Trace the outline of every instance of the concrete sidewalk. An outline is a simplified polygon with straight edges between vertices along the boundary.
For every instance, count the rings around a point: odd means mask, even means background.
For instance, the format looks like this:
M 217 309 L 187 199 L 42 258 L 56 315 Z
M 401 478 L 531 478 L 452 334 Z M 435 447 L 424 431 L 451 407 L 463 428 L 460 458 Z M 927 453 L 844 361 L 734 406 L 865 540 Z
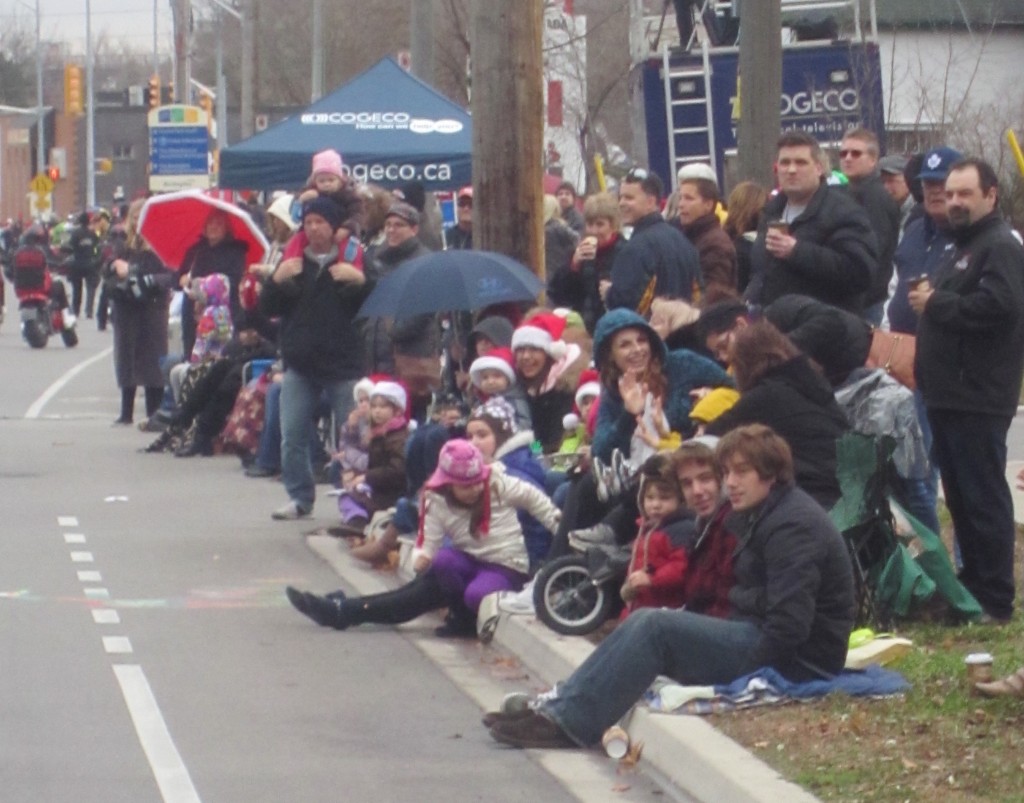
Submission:
M 639 705 L 622 722 L 634 743 L 643 742 L 642 768 L 684 796 L 709 803 L 811 803 L 818 799 L 798 786 L 785 780 L 775 771 L 715 729 L 699 716 L 655 714 Z M 584 638 L 559 636 L 531 616 L 502 614 L 493 642 L 514 655 L 539 679 L 549 685 L 568 676 L 595 648 Z M 330 564 L 339 576 L 360 595 L 382 592 L 412 578 L 407 559 L 401 562 L 397 574 L 376 572 L 350 557 L 344 543 L 325 535 L 312 535 L 306 537 L 310 548 Z M 496 709 L 501 700 L 481 701 L 485 708 Z M 407 545 L 401 553 L 407 558 Z M 507 692 L 523 690 L 508 687 Z

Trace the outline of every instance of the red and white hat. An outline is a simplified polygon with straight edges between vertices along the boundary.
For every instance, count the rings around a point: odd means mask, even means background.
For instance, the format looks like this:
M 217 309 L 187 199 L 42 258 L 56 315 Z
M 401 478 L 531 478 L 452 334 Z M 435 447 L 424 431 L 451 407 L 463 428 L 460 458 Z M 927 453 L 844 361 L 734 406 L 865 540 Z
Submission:
M 583 371 L 580 375 L 577 388 L 574 399 L 578 409 L 582 399 L 600 396 L 601 389 L 599 373 L 594 369 L 588 369 Z
M 479 386 L 480 374 L 483 370 L 490 369 L 499 371 L 509 380 L 510 384 L 515 382 L 514 358 L 512 350 L 506 347 L 498 347 L 475 359 L 470 367 L 470 377 L 474 386 Z
M 407 410 L 408 398 L 406 390 L 399 381 L 392 379 L 379 379 L 373 385 L 370 395 L 371 399 L 378 396 L 382 397 L 398 408 L 404 416 Z
M 526 320 L 513 332 L 512 341 L 512 351 L 524 347 L 532 347 L 543 351 L 556 360 L 562 357 L 566 352 L 566 344 L 561 338 L 566 326 L 566 319 L 550 312 L 546 312 L 537 314 Z

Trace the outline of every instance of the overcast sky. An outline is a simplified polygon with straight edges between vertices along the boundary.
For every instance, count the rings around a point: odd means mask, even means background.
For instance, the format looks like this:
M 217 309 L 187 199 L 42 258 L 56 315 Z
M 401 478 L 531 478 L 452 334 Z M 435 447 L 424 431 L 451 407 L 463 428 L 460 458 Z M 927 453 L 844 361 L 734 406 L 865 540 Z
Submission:
M 114 41 L 124 41 L 132 47 L 148 53 L 152 52 L 154 0 L 91 0 L 93 40 L 103 31 Z M 66 41 L 77 51 L 84 52 L 86 21 L 86 0 L 38 0 L 40 10 L 42 39 Z M 36 0 L 0 0 L 0 22 L 6 22 L 16 15 L 23 27 L 34 33 Z M 157 16 L 158 48 L 165 54 L 170 53 L 172 46 L 170 0 L 156 0 Z

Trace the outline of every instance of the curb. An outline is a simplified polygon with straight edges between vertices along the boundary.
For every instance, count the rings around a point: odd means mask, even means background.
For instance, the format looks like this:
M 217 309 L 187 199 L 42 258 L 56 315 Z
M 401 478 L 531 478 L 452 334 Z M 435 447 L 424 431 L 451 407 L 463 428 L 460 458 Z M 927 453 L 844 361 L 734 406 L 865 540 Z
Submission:
M 786 779 L 759 759 L 697 716 L 657 714 L 639 705 L 622 722 L 634 743 L 643 742 L 643 768 L 681 794 L 694 800 L 718 803 L 815 803 L 818 799 L 802 788 Z M 568 676 L 595 648 L 584 638 L 559 636 L 530 615 L 513 615 L 502 611 L 493 641 L 513 654 L 538 678 L 549 685 Z M 307 535 L 307 544 L 361 595 L 384 591 L 395 586 L 395 579 L 405 582 L 411 578 L 408 544 L 403 543 L 397 576 L 368 570 L 347 555 L 334 537 L 324 535 Z

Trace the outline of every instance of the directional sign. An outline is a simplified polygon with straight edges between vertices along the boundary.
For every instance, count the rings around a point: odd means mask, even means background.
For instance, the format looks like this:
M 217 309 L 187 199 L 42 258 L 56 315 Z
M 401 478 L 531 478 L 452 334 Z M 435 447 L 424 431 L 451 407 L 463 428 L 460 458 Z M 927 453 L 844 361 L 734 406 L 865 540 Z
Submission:
M 54 182 L 45 174 L 39 172 L 30 182 L 30 190 L 38 195 L 49 194 L 54 188 Z
M 163 191 L 209 187 L 209 137 L 206 112 L 198 106 L 168 105 L 152 110 L 148 117 L 150 132 L 150 190 Z

